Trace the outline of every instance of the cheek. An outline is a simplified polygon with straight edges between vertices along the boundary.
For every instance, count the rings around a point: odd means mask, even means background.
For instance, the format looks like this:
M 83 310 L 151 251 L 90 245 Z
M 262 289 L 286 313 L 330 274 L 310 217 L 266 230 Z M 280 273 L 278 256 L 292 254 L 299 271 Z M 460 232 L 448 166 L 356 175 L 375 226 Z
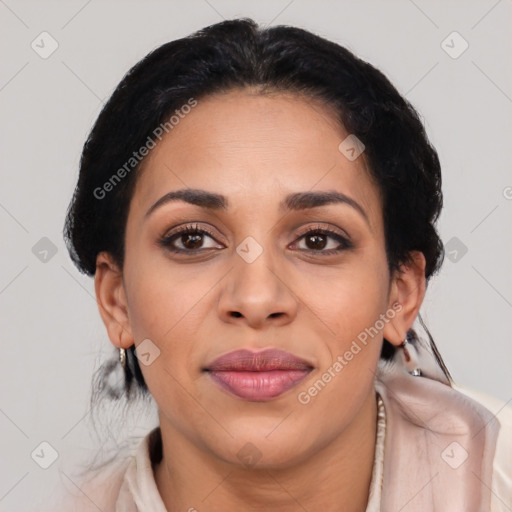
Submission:
M 194 272 L 191 266 L 184 265 L 180 266 L 170 262 L 159 248 L 145 248 L 142 244 L 151 242 L 141 241 L 139 245 L 135 244 L 127 248 L 124 272 L 129 304 L 130 322 L 135 338 L 135 344 L 141 339 L 152 336 L 158 341 L 165 342 L 174 332 L 186 325 L 190 316 L 194 317 L 196 307 L 200 305 L 200 301 L 205 292 L 205 288 L 214 284 L 214 280 L 205 273 Z
M 140 269 L 132 277 L 128 300 L 130 307 L 130 321 L 136 347 L 142 340 L 149 339 L 156 346 L 155 353 L 159 354 L 150 365 L 143 364 L 143 360 L 139 361 L 139 365 L 150 392 L 160 409 L 165 410 L 170 417 L 177 411 L 187 411 L 187 421 L 191 421 L 195 414 L 193 405 L 190 400 L 190 377 L 197 373 L 197 349 L 193 343 L 195 334 L 204 315 L 198 313 L 202 304 L 200 300 L 204 292 L 198 281 L 190 283 L 184 278 L 180 278 L 178 273 L 167 277 L 161 273 L 162 268 L 148 266 Z M 172 420 L 177 426 L 182 420 L 178 415 Z
M 296 281 L 298 288 L 294 289 L 298 296 L 302 297 L 307 307 L 308 322 L 316 322 L 325 332 L 325 341 L 330 350 L 332 357 L 346 350 L 347 346 L 363 332 L 376 324 L 381 314 L 385 313 L 388 302 L 389 275 L 386 260 L 379 254 L 374 254 L 367 257 L 362 253 L 353 257 L 340 267 L 328 269 L 318 269 L 314 275 L 307 275 L 307 278 L 300 277 Z
M 365 357 L 376 350 L 380 350 L 380 343 L 382 327 L 379 317 L 385 312 L 387 304 L 387 297 L 383 289 L 388 284 L 375 281 L 364 284 L 358 281 L 351 288 L 348 282 L 342 287 L 340 292 L 330 297 L 337 305 L 335 316 L 332 320 L 336 330 L 334 347 L 337 355 L 348 350 L 354 341 L 363 342 L 364 354 L 359 355 L 358 359 L 362 359 L 361 355 Z
M 328 279 L 319 280 L 314 295 L 309 295 L 308 305 L 317 313 L 314 322 L 329 327 L 325 332 L 322 362 L 314 377 L 298 389 L 296 399 L 304 418 L 316 418 L 328 415 L 330 420 L 328 425 L 323 425 L 324 435 L 329 436 L 349 424 L 374 386 L 375 373 L 381 351 L 382 335 L 381 315 L 386 313 L 387 302 L 388 274 L 386 260 L 361 260 L 345 270 L 335 273 Z
M 201 430 L 200 425 L 211 424 L 200 405 L 202 401 L 197 392 L 195 379 L 199 378 L 198 365 L 200 358 L 200 346 L 196 343 L 207 315 L 207 311 L 213 309 L 212 298 L 204 292 L 214 287 L 216 280 L 211 273 L 198 274 L 184 267 L 183 270 L 170 269 L 171 265 L 161 261 L 152 265 L 141 265 L 129 271 L 129 288 L 130 321 L 137 346 L 144 339 L 149 338 L 158 347 L 159 355 L 149 366 L 139 363 L 146 384 L 161 413 L 165 416 L 171 425 L 198 446 L 203 446 L 204 439 L 196 433 Z
M 136 347 L 143 339 L 149 339 L 154 343 L 160 352 L 155 364 L 150 366 L 139 365 L 152 393 L 151 382 L 156 381 L 159 388 L 166 382 L 174 381 L 169 376 L 168 372 L 183 382 L 190 380 L 190 376 L 197 373 L 198 347 L 195 342 L 205 320 L 208 316 L 208 311 L 213 307 L 212 298 L 206 291 L 213 289 L 218 278 L 209 271 L 199 272 L 191 267 L 171 265 L 163 258 L 140 257 L 136 265 L 126 266 L 125 275 L 130 322 Z

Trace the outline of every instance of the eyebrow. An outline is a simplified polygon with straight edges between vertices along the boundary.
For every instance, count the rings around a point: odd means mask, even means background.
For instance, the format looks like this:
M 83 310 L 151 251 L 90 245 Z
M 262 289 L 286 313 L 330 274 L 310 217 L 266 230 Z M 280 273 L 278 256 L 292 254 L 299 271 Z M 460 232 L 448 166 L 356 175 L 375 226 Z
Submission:
M 367 214 L 360 204 L 350 197 L 342 193 L 335 191 L 328 191 L 314 192 L 309 191 L 305 192 L 298 192 L 290 194 L 280 203 L 279 208 L 282 211 L 288 210 L 293 211 L 304 210 L 331 204 L 345 204 L 350 206 L 361 214 L 368 224 L 370 224 Z M 223 195 L 199 189 L 183 189 L 170 192 L 166 194 L 156 201 L 148 210 L 145 215 L 145 219 L 155 210 L 167 203 L 180 200 L 206 209 L 227 211 L 229 204 L 229 200 Z

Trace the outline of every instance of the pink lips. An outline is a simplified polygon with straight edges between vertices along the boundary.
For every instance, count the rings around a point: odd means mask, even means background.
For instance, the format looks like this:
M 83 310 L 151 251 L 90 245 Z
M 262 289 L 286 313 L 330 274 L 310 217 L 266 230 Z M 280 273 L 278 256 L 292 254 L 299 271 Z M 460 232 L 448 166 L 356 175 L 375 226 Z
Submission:
M 206 369 L 213 380 L 225 390 L 243 399 L 254 401 L 266 401 L 279 396 L 302 380 L 313 368 L 311 364 L 289 353 L 275 349 L 269 349 L 259 352 L 252 352 L 248 350 L 238 350 L 220 357 L 210 364 Z

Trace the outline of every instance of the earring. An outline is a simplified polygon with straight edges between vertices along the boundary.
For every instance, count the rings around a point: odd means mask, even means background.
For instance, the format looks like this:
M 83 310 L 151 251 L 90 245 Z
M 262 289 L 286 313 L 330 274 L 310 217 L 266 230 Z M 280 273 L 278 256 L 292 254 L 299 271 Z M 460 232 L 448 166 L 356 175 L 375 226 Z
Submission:
M 404 364 L 408 371 L 412 376 L 422 376 L 423 374 L 417 363 L 417 354 L 416 350 L 412 344 L 408 340 L 406 335 L 405 339 L 399 346 L 402 350 L 404 360 Z
M 123 348 L 119 348 L 119 360 L 123 370 L 125 370 L 126 364 L 126 350 Z

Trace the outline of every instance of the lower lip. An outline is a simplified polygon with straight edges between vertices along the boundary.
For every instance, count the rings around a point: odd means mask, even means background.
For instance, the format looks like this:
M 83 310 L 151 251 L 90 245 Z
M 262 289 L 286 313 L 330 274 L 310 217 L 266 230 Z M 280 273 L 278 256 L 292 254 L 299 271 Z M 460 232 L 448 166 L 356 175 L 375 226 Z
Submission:
M 210 371 L 208 372 L 214 381 L 224 389 L 236 396 L 251 401 L 268 401 L 281 395 L 301 381 L 306 375 L 310 373 L 310 370 L 273 370 L 271 371 Z

